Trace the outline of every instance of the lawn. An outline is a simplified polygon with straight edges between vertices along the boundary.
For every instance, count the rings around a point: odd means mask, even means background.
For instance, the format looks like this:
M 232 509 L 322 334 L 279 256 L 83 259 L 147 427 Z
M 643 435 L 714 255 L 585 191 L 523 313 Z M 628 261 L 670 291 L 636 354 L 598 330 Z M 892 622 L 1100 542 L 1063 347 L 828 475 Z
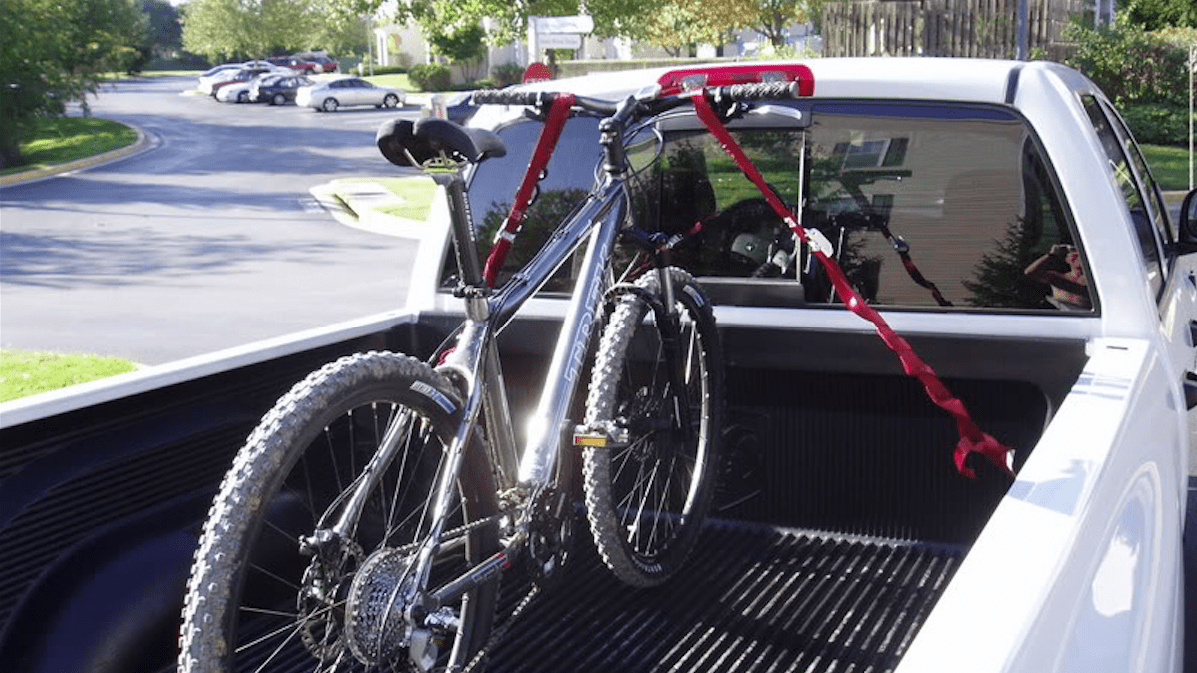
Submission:
M 1177 146 L 1141 145 L 1143 153 L 1158 184 L 1166 191 L 1187 191 L 1189 187 L 1189 155 L 1188 148 Z
M 406 73 L 395 73 L 386 75 L 366 76 L 364 79 L 381 86 L 388 86 L 401 90 L 399 91 L 413 92 L 419 90 L 411 82 Z
M 136 364 L 117 358 L 78 354 L 65 354 L 40 351 L 14 350 L 0 350 L 0 402 L 6 401 L 136 370 Z
M 27 162 L 24 166 L 10 168 L 0 171 L 0 175 L 47 167 L 92 156 L 129 145 L 137 140 L 136 130 L 118 122 L 90 117 L 53 117 L 39 120 L 37 129 L 30 139 L 21 144 L 21 151 Z

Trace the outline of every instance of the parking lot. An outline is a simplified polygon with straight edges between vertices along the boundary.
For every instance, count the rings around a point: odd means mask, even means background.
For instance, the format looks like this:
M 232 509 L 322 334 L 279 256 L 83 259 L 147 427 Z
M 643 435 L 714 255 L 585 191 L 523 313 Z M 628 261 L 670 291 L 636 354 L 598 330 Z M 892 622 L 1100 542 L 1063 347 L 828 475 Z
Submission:
M 146 134 L 146 150 L 113 163 L 5 188 L 0 192 L 3 258 L 0 264 L 0 346 L 118 355 L 145 364 L 160 364 L 401 307 L 412 246 L 405 240 L 345 228 L 318 205 L 309 190 L 337 178 L 401 175 L 372 145 L 377 125 L 396 116 L 421 114 L 415 105 L 397 109 L 347 108 L 331 114 L 290 106 L 222 104 L 196 93 L 194 77 L 140 78 L 105 87 L 91 103 L 92 114 L 132 124 Z

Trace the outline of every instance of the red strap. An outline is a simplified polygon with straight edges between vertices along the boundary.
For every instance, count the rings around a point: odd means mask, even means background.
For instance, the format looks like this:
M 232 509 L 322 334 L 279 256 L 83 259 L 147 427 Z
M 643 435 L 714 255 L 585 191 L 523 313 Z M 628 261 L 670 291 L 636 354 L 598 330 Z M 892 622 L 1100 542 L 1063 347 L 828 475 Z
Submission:
M 693 103 L 697 114 L 746 176 L 756 185 L 766 200 L 797 237 L 808 243 L 831 279 L 836 292 L 848 309 L 873 324 L 880 337 L 897 355 L 907 375 L 917 378 L 923 385 L 931 400 L 955 418 L 960 439 L 955 449 L 954 460 L 959 473 L 970 478 L 975 476 L 974 470 L 965 466 L 965 460 L 969 453 L 978 452 L 996 466 L 1011 474 L 1006 462 L 1007 453 L 1013 450 L 981 430 L 971 417 L 962 401 L 956 398 L 930 367 L 914 351 L 859 294 L 850 284 L 836 261 L 828 256 L 822 248 L 826 240 L 820 234 L 814 239 L 794 218 L 791 212 L 780 200 L 719 120 L 704 94 L 700 92 L 693 96 Z
M 526 214 L 529 203 L 537 183 L 540 179 L 557 143 L 574 101 L 574 95 L 565 93 L 560 93 L 555 95 L 544 126 L 541 131 L 537 144 L 509 213 L 487 258 L 484 268 L 484 284 L 488 287 L 494 287 L 499 272 L 502 268 L 507 254 Z

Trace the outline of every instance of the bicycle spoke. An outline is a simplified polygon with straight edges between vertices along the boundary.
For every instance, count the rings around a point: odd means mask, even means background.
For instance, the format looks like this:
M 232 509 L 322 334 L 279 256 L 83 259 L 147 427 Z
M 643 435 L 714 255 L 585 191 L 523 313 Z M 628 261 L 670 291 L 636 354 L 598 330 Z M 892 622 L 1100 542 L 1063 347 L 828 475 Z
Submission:
M 251 563 L 248 567 L 287 586 L 288 587 L 298 591 L 300 588 L 297 584 L 278 575 L 264 568 L 258 564 Z

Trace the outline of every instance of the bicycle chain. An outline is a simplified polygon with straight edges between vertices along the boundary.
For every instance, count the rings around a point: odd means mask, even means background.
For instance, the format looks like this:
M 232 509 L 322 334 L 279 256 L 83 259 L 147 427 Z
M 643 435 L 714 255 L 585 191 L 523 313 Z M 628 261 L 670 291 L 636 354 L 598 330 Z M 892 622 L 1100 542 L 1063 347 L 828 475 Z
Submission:
M 486 659 L 492 647 L 497 644 L 539 594 L 540 588 L 534 584 L 501 627 L 492 631 L 487 641 L 479 650 L 471 661 L 457 673 L 475 673 L 475 669 L 482 671 L 479 667 Z

